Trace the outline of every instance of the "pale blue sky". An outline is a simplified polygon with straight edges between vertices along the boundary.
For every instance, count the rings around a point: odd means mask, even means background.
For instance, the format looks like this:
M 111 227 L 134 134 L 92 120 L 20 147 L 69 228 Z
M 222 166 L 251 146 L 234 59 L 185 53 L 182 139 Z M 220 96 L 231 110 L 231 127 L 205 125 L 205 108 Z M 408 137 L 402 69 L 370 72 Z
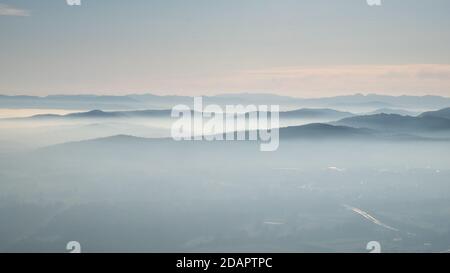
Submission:
M 384 0 L 382 7 L 371 7 L 363 0 L 155 0 L 83 0 L 80 7 L 68 7 L 65 0 L 0 0 L 0 94 L 31 94 L 35 95 L 84 93 L 113 94 L 144 93 L 193 95 L 232 92 L 269 92 L 303 97 L 372 92 L 397 95 L 402 94 L 431 94 L 450 95 L 450 0 Z

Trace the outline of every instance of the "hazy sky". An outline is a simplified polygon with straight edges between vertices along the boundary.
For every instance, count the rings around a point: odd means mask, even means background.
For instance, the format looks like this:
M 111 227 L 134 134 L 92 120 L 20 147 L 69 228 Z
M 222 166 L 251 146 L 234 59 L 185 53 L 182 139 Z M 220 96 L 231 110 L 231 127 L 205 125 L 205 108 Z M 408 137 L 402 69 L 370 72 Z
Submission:
M 117 94 L 142 93 L 194 95 L 233 92 L 268 92 L 303 97 L 312 97 L 354 93 L 413 94 L 434 94 L 450 96 L 450 0 L 382 0 L 381 7 L 370 7 L 365 0 L 227 0 L 83 0 L 80 7 L 67 6 L 66 0 L 0 0 L 0 94 L 28 94 L 32 95 L 92 93 L 97 94 Z

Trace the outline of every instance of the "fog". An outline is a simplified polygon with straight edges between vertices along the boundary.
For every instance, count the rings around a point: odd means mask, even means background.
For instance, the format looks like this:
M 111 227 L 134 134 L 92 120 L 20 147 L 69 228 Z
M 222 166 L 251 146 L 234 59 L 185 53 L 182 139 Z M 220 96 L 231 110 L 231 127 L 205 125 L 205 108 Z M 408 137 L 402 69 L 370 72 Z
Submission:
M 60 117 L 56 118 L 43 116 L 39 116 L 19 118 L 6 118 L 0 119 L 0 149 L 12 149 L 16 150 L 24 146 L 30 148 L 35 148 L 68 142 L 99 138 L 117 135 L 129 135 L 146 138 L 167 138 L 171 136 L 171 130 L 172 126 L 179 118 L 170 117 L 170 111 L 167 116 L 138 118 L 137 117 L 117 118 L 70 118 Z M 251 128 L 265 129 L 271 128 L 270 122 L 266 125 L 259 124 L 257 119 L 243 115 L 236 115 L 237 121 L 234 127 L 229 129 L 225 128 L 213 131 L 209 130 L 202 131 L 194 128 L 193 135 L 212 135 L 224 132 L 242 131 Z M 308 124 L 315 122 L 330 122 L 338 119 L 330 117 L 319 117 L 317 118 L 284 118 L 280 120 L 279 126 L 284 127 Z M 204 124 L 211 120 L 210 116 L 202 118 Z M 224 121 L 228 115 L 223 115 Z M 186 127 L 190 124 L 186 122 Z
M 65 252 L 68 241 L 79 241 L 83 252 L 367 252 L 366 246 L 369 241 L 379 241 L 383 252 L 444 252 L 450 250 L 450 140 L 450 122 L 447 109 L 411 116 L 403 115 L 412 109 L 387 109 L 363 115 L 326 109 L 302 109 L 279 113 L 280 141 L 278 151 L 261 153 L 259 141 L 176 141 L 171 138 L 171 128 L 177 118 L 170 118 L 170 110 L 104 111 L 99 110 L 80 112 L 48 109 L 48 113 L 38 110 L 31 116 L 24 116 L 28 110 L 12 110 L 0 120 L 0 252 Z M 249 119 L 236 122 L 235 130 L 267 129 L 249 115 Z
M 8 221 L 2 221 L 0 233 L 0 251 L 64 252 L 66 242 L 74 240 L 79 241 L 86 252 L 123 251 L 180 251 L 195 252 L 199 251 L 312 252 L 365 252 L 366 242 L 378 240 L 386 252 L 441 252 L 450 248 L 450 199 L 448 143 L 423 141 L 405 142 L 377 140 L 312 140 L 304 139 L 281 141 L 279 150 L 271 153 L 261 153 L 256 142 L 221 142 L 153 140 L 122 136 L 108 138 L 54 146 L 21 153 L 10 154 L 3 152 L 0 161 L 0 217 Z M 361 209 L 399 231 L 391 230 L 370 221 L 348 209 L 346 205 Z

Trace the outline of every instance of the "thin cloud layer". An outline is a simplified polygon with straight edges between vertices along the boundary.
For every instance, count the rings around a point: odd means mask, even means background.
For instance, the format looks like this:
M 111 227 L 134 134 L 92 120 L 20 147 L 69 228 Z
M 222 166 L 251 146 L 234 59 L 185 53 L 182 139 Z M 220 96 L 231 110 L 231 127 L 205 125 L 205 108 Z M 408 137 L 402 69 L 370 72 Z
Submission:
M 336 95 L 340 93 L 357 92 L 374 92 L 388 94 L 414 94 L 418 95 L 425 94 L 431 94 L 448 95 L 450 88 L 450 65 L 444 64 L 410 64 L 406 65 L 348 65 L 314 66 L 284 67 L 269 69 L 242 71 L 239 78 L 243 84 L 245 82 L 248 87 L 264 87 L 281 91 L 286 94 L 293 93 L 297 90 L 312 96 L 317 95 Z
M 17 8 L 9 5 L 4 4 L 0 4 L 0 16 L 30 16 L 30 11 L 22 9 Z
M 365 76 L 363 77 L 388 78 L 435 78 L 448 79 L 450 76 L 450 65 L 444 64 L 413 64 L 409 65 L 353 65 L 319 66 L 312 66 L 277 68 L 265 70 L 244 71 L 249 75 L 264 77 L 281 78 L 298 78 L 296 79 L 318 77 L 320 78 L 357 77 Z

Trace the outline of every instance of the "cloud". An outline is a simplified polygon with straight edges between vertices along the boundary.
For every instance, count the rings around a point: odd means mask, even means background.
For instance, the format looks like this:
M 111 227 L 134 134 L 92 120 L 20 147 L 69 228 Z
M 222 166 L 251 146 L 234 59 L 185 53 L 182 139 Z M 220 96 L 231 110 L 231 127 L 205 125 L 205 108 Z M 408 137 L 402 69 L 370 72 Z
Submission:
M 450 65 L 434 64 L 412 64 L 410 65 L 360 65 L 314 66 L 294 67 L 278 68 L 262 70 L 258 70 L 244 71 L 249 75 L 257 77 L 266 78 L 268 77 L 282 79 L 296 79 L 327 78 L 332 79 L 352 77 L 388 78 L 394 79 L 413 78 L 442 78 L 447 79 L 450 75 Z
M 20 9 L 9 5 L 4 4 L 0 4 L 0 16 L 30 16 L 30 12 L 27 10 Z
M 277 90 L 284 94 L 312 96 L 323 96 L 353 93 L 373 93 L 402 95 L 407 94 L 413 95 L 436 94 L 448 96 L 450 88 L 450 64 L 403 64 L 401 65 L 333 65 L 313 66 L 279 67 L 241 71 L 239 77 L 233 82 L 249 89 L 260 89 Z

